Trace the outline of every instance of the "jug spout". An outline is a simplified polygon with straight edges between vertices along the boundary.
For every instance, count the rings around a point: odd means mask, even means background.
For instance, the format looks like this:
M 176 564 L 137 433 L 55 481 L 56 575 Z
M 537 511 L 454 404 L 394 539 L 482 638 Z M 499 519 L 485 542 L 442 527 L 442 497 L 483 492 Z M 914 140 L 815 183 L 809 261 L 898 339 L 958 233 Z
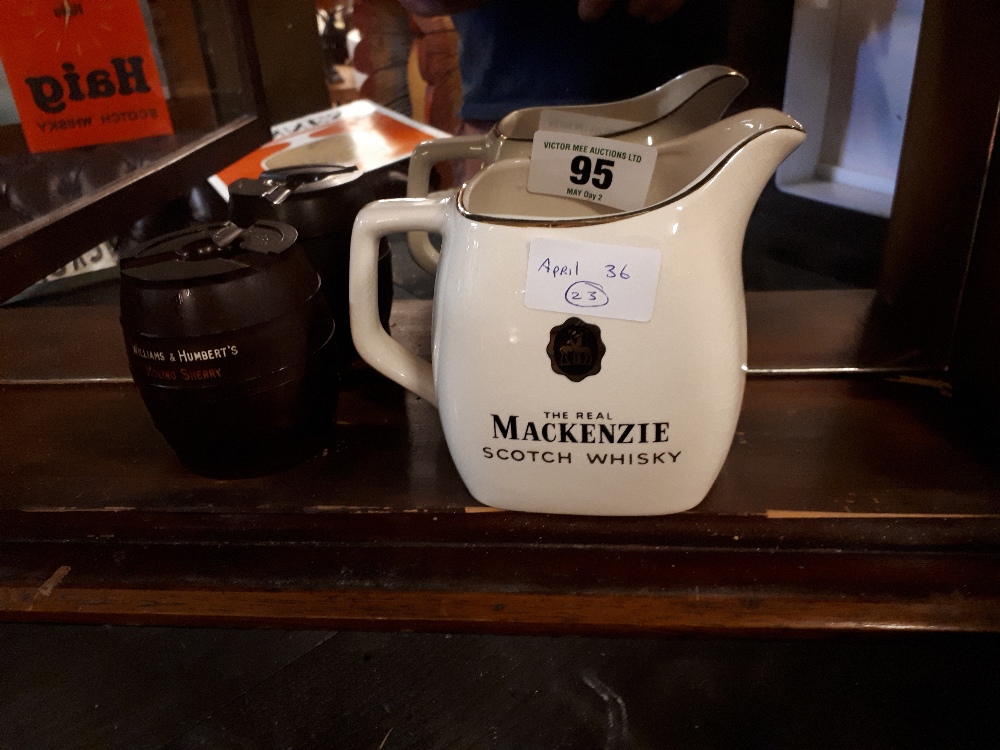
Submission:
M 718 160 L 709 166 L 702 178 L 695 182 L 701 186 L 695 191 L 705 193 L 712 203 L 726 206 L 732 221 L 739 224 L 739 218 L 745 224 L 766 184 L 783 160 L 802 143 L 806 135 L 802 126 L 794 119 L 780 111 L 771 109 L 755 109 L 730 118 L 703 132 L 705 142 L 700 145 L 718 153 Z M 718 130 L 713 134 L 706 131 Z
M 735 171 L 743 171 L 748 193 L 752 190 L 753 196 L 749 201 L 748 212 L 753 208 L 757 198 L 778 167 L 804 140 L 806 135 L 802 126 L 792 118 L 782 114 L 779 122 L 774 122 L 774 118 L 769 118 L 767 123 L 759 125 L 759 129 L 733 157 Z
M 646 202 L 652 206 L 674 201 L 705 188 L 709 182 L 717 190 L 720 176 L 724 172 L 723 183 L 739 183 L 738 191 L 731 196 L 747 195 L 751 207 L 765 184 L 780 163 L 806 137 L 802 126 L 791 117 L 775 109 L 757 108 L 732 116 L 686 136 L 659 145 L 656 166 Z M 752 193 L 743 193 L 749 185 L 756 188 Z

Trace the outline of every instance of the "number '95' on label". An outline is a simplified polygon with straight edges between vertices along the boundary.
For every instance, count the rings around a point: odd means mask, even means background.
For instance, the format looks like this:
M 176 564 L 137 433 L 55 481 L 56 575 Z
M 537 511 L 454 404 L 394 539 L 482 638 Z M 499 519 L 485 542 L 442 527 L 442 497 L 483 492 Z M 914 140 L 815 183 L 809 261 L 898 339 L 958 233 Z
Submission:
M 530 240 L 524 302 L 528 308 L 556 312 L 646 322 L 652 318 L 659 279 L 661 253 L 658 249 L 540 238 Z
M 589 201 L 625 210 L 635 210 L 644 207 L 657 156 L 657 150 L 651 146 L 619 141 L 614 139 L 551 131 L 536 131 L 533 141 L 527 188 L 529 192 L 561 196 Z

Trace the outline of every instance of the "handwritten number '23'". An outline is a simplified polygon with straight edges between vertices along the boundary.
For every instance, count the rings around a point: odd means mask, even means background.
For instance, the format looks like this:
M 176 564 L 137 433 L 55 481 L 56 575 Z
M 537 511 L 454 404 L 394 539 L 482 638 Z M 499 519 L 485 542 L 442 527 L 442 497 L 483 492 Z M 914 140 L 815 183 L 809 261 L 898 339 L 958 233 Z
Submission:
M 614 160 L 602 159 L 597 159 L 596 164 L 592 164 L 591 158 L 584 155 L 578 155 L 571 161 L 571 168 L 572 176 L 568 179 L 575 184 L 583 185 L 590 181 L 595 188 L 602 190 L 608 189 L 612 185 L 613 175 L 610 169 L 615 165 Z M 593 172 L 594 179 L 590 180 Z

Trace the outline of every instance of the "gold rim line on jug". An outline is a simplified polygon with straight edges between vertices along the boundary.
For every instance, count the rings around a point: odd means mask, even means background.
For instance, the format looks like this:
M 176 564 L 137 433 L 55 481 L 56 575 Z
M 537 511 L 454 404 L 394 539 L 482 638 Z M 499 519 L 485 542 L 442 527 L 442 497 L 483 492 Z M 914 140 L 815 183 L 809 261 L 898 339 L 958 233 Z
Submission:
M 599 137 L 613 138 L 635 132 L 655 124 L 674 114 L 698 95 L 708 88 L 727 78 L 739 77 L 747 80 L 744 75 L 734 70 L 730 70 L 708 81 L 694 91 L 685 99 L 677 104 L 670 110 L 655 118 L 622 130 L 603 134 Z M 531 142 L 532 138 L 518 137 L 501 133 L 499 129 L 503 119 L 495 124 L 491 130 L 491 134 L 501 141 Z M 631 98 L 617 102 L 611 102 L 607 104 L 621 104 L 646 97 L 651 91 Z M 657 90 L 669 85 L 672 81 L 668 81 L 652 91 Z M 596 106 L 601 105 L 574 105 L 579 107 Z M 552 109 L 562 109 L 562 107 L 553 107 Z M 549 109 L 544 107 L 539 109 Z
M 663 201 L 638 209 L 597 216 L 583 217 L 567 217 L 556 219 L 523 218 L 507 217 L 474 213 L 465 208 L 464 199 L 468 183 L 463 184 L 457 194 L 456 204 L 458 212 L 466 219 L 504 226 L 533 226 L 549 228 L 559 228 L 596 225 L 638 216 L 665 207 L 690 195 L 712 180 L 743 148 L 760 137 L 776 131 L 787 130 L 805 132 L 803 126 L 778 125 L 756 133 L 746 139 L 724 156 L 717 165 L 697 181 L 680 192 Z

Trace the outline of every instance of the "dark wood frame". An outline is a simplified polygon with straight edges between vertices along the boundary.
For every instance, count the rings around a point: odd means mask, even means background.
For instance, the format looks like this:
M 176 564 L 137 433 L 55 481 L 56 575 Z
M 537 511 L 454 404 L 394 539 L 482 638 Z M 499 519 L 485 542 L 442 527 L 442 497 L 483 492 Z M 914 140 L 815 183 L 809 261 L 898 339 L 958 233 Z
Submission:
M 981 234 L 982 209 L 996 136 L 1000 97 L 1000 6 L 987 0 L 953 3 L 942 0 L 929 0 L 925 3 L 909 110 L 892 213 L 877 291 L 909 336 L 916 355 L 915 364 L 942 371 L 952 365 L 956 332 L 966 286 L 981 284 L 974 275 L 990 271 L 973 261 L 977 236 Z
M 156 210 L 185 190 L 236 160 L 270 138 L 269 124 L 246 0 L 221 0 L 222 16 L 205 23 L 206 34 L 216 33 L 219 37 L 208 42 L 233 56 L 239 67 L 237 79 L 220 82 L 228 91 L 215 105 L 221 112 L 241 113 L 225 125 L 189 143 L 181 145 L 168 155 L 132 173 L 41 217 L 0 235 L 0 301 L 6 300 L 107 238 L 110 225 L 120 230 Z
M 987 0 L 953 3 L 942 0 L 927 0 L 924 9 L 896 190 L 876 287 L 868 292 L 804 292 L 797 301 L 783 297 L 784 315 L 761 317 L 756 324 L 772 327 L 765 334 L 771 339 L 790 318 L 818 323 L 813 332 L 821 340 L 825 335 L 813 311 L 818 306 L 852 311 L 857 328 L 843 339 L 850 345 L 835 348 L 826 362 L 811 356 L 805 363 L 797 347 L 790 347 L 785 358 L 775 351 L 769 372 L 808 371 L 812 372 L 921 371 L 943 374 L 970 368 L 978 373 L 975 382 L 992 381 L 996 398 L 1000 399 L 1000 376 L 989 375 L 981 361 L 1000 363 L 1000 347 L 987 328 L 998 309 L 987 290 L 997 289 L 996 232 L 997 212 L 988 201 L 996 202 L 996 168 L 991 166 L 1000 106 L 1000 6 Z

